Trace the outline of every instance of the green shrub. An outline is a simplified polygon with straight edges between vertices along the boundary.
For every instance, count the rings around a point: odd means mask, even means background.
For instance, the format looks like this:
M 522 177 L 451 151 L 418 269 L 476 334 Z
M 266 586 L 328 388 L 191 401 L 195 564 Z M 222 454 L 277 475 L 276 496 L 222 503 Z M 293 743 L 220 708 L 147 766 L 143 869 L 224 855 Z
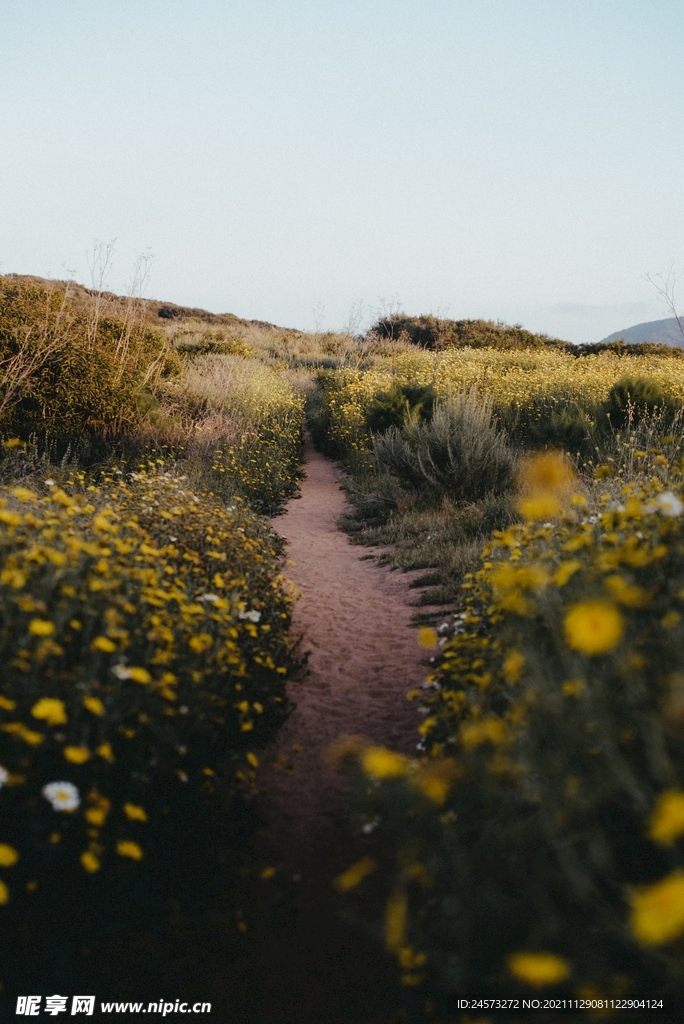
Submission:
M 600 412 L 593 406 L 584 407 L 577 402 L 559 403 L 549 400 L 547 396 L 540 396 L 514 406 L 502 405 L 495 409 L 495 420 L 506 432 L 513 443 L 527 448 L 555 448 L 586 458 L 595 453 L 596 446 L 601 440 L 597 434 L 597 422 Z
M 453 347 L 517 349 L 552 347 L 570 351 L 574 348 L 569 343 L 550 338 L 546 335 L 529 332 L 520 325 L 510 326 L 497 322 L 481 320 L 461 320 L 457 321 L 426 315 L 411 317 L 399 313 L 379 319 L 368 333 L 372 337 L 397 340 L 403 338 L 421 348 L 438 351 Z
M 458 395 L 448 403 L 437 405 L 429 422 L 414 421 L 401 431 L 392 426 L 385 434 L 374 437 L 372 452 L 377 472 L 385 471 L 398 477 L 403 486 L 436 497 L 443 495 L 455 500 L 474 501 L 488 493 L 499 494 L 509 489 L 513 482 L 515 458 L 503 434 L 492 423 L 491 403 L 478 401 L 476 394 Z
M 391 426 L 402 427 L 416 421 L 429 421 L 433 413 L 436 395 L 432 385 L 420 386 L 405 385 L 393 387 L 389 391 L 378 393 L 369 407 L 366 417 L 368 428 L 374 433 L 386 432 Z
M 0 277 L 0 366 L 4 375 L 0 387 L 0 428 L 5 435 L 27 438 L 32 434 L 47 435 L 61 442 L 87 437 L 100 438 L 133 431 L 144 422 L 150 384 L 177 373 L 181 364 L 160 333 L 148 325 L 105 316 L 97 319 L 72 303 L 63 291 Z
M 642 420 L 657 410 L 674 411 L 677 404 L 671 397 L 667 396 L 661 384 L 655 379 L 642 376 L 623 376 L 611 389 L 602 410 L 604 421 L 608 419 L 612 427 L 618 429 L 628 426 L 635 426 Z

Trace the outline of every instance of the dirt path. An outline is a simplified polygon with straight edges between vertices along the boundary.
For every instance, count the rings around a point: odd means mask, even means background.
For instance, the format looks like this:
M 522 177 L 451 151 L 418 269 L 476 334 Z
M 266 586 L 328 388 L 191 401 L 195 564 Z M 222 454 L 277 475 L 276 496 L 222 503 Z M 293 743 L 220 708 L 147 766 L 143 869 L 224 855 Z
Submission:
M 406 691 L 423 680 L 425 671 L 415 629 L 410 628 L 408 577 L 380 568 L 366 558 L 369 549 L 352 546 L 335 523 L 346 507 L 335 467 L 306 443 L 306 474 L 299 498 L 290 502 L 286 514 L 274 521 L 274 527 L 287 540 L 288 574 L 301 595 L 294 609 L 293 634 L 303 634 L 303 650 L 309 650 L 308 673 L 289 686 L 296 708 L 278 736 L 275 758 L 292 766 L 260 768 L 259 782 L 266 790 L 264 810 L 267 823 L 257 837 L 254 852 L 256 863 L 278 869 L 272 881 L 256 883 L 250 895 L 257 924 L 247 940 L 246 958 L 234 992 L 245 1013 L 235 1020 L 259 1024 L 385 1024 L 394 1017 L 391 1004 L 396 965 L 359 932 L 340 923 L 331 880 L 364 852 L 371 841 L 359 832 L 355 835 L 345 812 L 343 776 L 323 770 L 322 757 L 330 743 L 343 734 L 362 734 L 376 742 L 407 750 L 415 749 L 418 722 L 414 705 L 406 700 Z

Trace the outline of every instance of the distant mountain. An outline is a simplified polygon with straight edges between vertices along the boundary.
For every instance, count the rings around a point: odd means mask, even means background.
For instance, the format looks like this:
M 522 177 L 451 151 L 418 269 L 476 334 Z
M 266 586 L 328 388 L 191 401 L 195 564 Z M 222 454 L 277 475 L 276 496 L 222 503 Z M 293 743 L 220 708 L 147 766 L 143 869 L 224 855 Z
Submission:
M 655 344 L 663 344 L 673 347 L 684 348 L 684 337 L 677 324 L 676 320 L 669 318 L 660 320 L 638 324 L 623 330 L 617 331 L 602 339 L 601 343 L 623 340 L 627 343 L 636 343 L 649 342 Z

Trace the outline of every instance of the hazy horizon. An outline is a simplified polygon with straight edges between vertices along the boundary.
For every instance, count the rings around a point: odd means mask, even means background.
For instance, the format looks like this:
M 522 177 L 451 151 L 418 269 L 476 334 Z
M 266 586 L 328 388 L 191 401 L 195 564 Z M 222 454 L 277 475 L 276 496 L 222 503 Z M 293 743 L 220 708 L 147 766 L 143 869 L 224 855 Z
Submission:
M 382 307 L 461 318 L 499 319 L 581 343 L 669 314 L 644 277 L 684 263 L 682 194 L 681 68 L 677 57 L 684 9 L 670 0 L 652 3 L 519 0 L 407 3 L 353 0 L 337 9 L 304 0 L 234 2 L 151 0 L 143 7 L 124 0 L 114 7 L 67 0 L 59 4 L 5 0 L 0 45 L 3 157 L 0 173 L 0 271 L 89 281 L 86 255 L 95 240 L 118 240 L 108 287 L 125 292 L 137 253 L 155 253 L 146 296 L 304 329 L 342 327 L 356 311 L 366 324 Z

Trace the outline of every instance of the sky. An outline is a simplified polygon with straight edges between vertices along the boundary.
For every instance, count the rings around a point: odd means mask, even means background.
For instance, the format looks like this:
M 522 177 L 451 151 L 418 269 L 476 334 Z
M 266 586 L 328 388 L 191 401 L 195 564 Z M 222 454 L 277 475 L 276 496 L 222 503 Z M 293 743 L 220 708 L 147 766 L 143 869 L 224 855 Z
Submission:
M 146 296 L 308 330 L 366 326 L 383 311 L 501 320 L 577 342 L 596 341 L 615 330 L 668 315 L 645 276 L 684 266 L 684 64 L 681 60 L 684 4 L 677 0 L 168 0 L 0 0 L 0 271 L 90 281 L 89 257 L 96 242 L 116 241 L 108 286 L 126 292 L 139 254 L 153 255 Z

